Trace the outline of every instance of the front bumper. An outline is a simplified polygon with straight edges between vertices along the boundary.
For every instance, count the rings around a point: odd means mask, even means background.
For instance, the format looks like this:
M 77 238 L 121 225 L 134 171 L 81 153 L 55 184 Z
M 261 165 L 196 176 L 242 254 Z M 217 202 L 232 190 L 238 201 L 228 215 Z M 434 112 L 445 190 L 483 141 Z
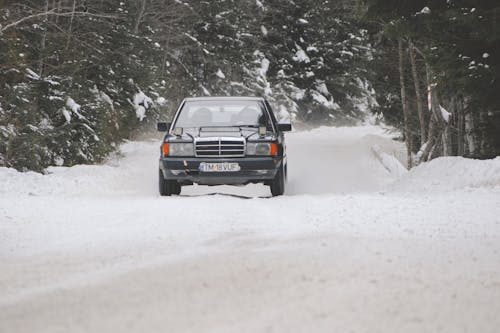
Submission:
M 164 158 L 160 158 L 160 167 L 165 178 L 169 180 L 175 180 L 184 185 L 196 183 L 202 185 L 242 185 L 250 183 L 266 183 L 274 179 L 278 170 L 282 163 L 282 157 L 255 157 L 233 158 L 197 158 L 193 157 L 187 158 L 181 158 L 168 157 Z M 200 172 L 199 168 L 201 162 L 216 163 L 238 163 L 242 170 L 235 172 Z

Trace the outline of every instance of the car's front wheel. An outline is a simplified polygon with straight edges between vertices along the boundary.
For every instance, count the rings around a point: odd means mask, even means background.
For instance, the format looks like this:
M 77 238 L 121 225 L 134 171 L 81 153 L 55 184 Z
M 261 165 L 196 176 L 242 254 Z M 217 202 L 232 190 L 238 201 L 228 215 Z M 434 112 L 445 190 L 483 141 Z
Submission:
M 270 189 L 273 197 L 283 195 L 285 191 L 285 182 L 286 184 L 285 177 L 285 173 L 283 167 L 284 166 L 281 166 L 278 171 L 275 177 L 272 181 L 270 185 Z
M 159 172 L 159 191 L 161 196 L 165 196 L 178 195 L 181 193 L 181 186 L 177 181 L 173 180 L 168 180 L 164 178 L 163 173 L 160 169 Z

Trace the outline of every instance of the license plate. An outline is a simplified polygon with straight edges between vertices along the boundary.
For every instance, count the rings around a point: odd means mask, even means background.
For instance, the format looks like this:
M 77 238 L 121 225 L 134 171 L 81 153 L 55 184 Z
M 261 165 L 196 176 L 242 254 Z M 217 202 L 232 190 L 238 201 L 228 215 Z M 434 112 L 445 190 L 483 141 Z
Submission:
M 200 163 L 199 170 L 202 172 L 236 172 L 241 170 L 240 164 L 236 163 L 230 163 L 226 162 L 222 163 L 208 163 L 202 162 L 204 163 Z

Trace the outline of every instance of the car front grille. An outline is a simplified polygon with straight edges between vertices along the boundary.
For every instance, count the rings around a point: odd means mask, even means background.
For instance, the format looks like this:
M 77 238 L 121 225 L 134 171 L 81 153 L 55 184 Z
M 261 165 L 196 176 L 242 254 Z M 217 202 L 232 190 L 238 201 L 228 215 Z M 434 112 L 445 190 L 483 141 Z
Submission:
M 197 157 L 241 157 L 245 156 L 245 138 L 225 138 L 221 137 L 219 138 L 203 138 L 195 140 L 195 151 Z

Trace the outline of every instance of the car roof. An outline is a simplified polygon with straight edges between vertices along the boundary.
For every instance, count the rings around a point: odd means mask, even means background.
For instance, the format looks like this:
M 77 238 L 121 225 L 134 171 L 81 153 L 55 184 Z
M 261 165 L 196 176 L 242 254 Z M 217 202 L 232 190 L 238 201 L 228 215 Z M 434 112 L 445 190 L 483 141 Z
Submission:
M 185 98 L 185 101 L 262 101 L 265 99 L 261 97 L 247 96 L 230 96 L 232 97 L 224 96 L 207 96 L 203 97 L 193 97 Z

